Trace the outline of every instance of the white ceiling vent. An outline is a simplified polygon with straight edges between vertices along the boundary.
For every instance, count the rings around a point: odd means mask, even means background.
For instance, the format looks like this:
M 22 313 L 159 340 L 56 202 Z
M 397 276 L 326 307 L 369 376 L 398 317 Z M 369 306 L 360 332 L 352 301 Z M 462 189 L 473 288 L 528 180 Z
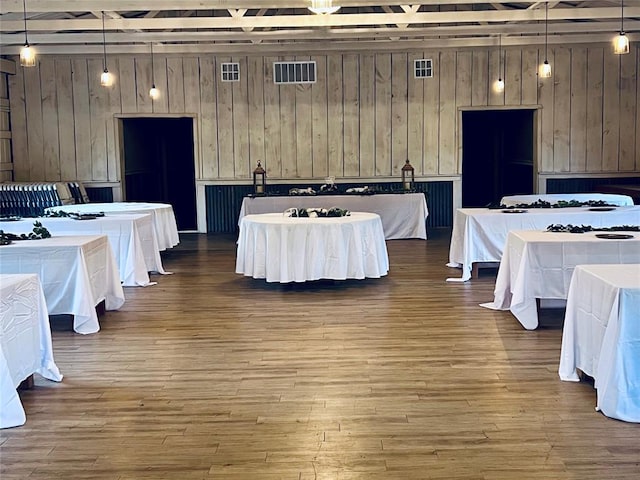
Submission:
M 314 83 L 316 82 L 316 61 L 301 61 L 299 62 L 274 62 L 274 84 L 291 84 Z

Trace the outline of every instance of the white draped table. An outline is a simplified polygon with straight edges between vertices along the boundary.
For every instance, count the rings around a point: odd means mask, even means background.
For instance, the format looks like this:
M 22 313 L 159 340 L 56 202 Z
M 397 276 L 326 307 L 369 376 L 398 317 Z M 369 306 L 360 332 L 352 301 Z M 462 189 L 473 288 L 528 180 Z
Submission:
M 286 217 L 279 213 L 246 216 L 241 219 L 236 266 L 236 273 L 273 282 L 302 282 L 323 279 L 343 280 L 349 278 L 359 279 L 370 278 L 379 278 L 387 274 L 389 267 L 387 251 L 380 216 L 371 213 L 352 212 L 350 216 L 331 218 L 298 218 Z
M 386 240 L 396 239 L 413 238 L 427 239 L 426 222 L 428 212 L 425 195 L 421 193 L 406 193 L 408 194 L 337 195 L 290 196 L 244 197 L 239 217 L 239 223 L 245 215 L 269 213 L 281 213 L 290 208 L 328 208 L 337 207 L 355 212 L 365 212 L 374 213 L 380 216 Z
M 95 333 L 100 329 L 95 307 L 104 300 L 106 310 L 117 310 L 125 301 L 123 289 L 120 283 L 117 265 L 107 236 L 63 236 L 37 240 L 14 241 L 11 245 L 0 246 L 0 273 L 33 273 L 38 274 L 44 293 L 48 310 L 50 315 L 65 314 L 74 315 L 74 331 L 84 334 Z
M 579 381 L 577 369 L 594 378 L 594 385 L 597 391 L 597 409 L 603 412 L 606 416 L 632 422 L 640 422 L 640 264 L 626 265 L 580 265 L 575 268 L 569 290 L 564 324 L 559 372 L 560 378 L 565 381 Z
M 47 211 L 63 211 L 69 213 L 97 213 L 102 212 L 107 215 L 128 214 L 151 214 L 153 218 L 153 222 L 158 246 L 161 251 L 174 247 L 179 243 L 179 236 L 173 208 L 170 204 L 156 203 L 132 202 L 115 202 L 111 203 L 98 203 L 76 204 L 52 207 L 48 208 Z
M 25 218 L 19 221 L 0 221 L 0 230 L 17 234 L 32 232 L 34 221 L 40 222 L 53 236 L 66 235 L 107 235 L 119 268 L 120 278 L 124 286 L 145 286 L 154 284 L 149 279 L 148 272 L 166 273 L 163 268 L 158 246 L 153 229 L 152 216 L 148 214 L 125 214 L 127 215 L 106 216 L 88 220 L 76 220 L 72 218 L 56 218 L 52 217 L 32 218 Z
M 568 202 L 573 200 L 578 202 L 599 201 L 605 202 L 610 205 L 623 206 L 630 206 L 634 205 L 633 199 L 629 195 L 593 193 L 563 193 L 561 194 L 542 194 L 520 195 L 504 196 L 501 200 L 501 204 L 507 206 L 515 206 L 521 204 L 530 204 L 540 200 L 548 202 L 552 204 L 556 204 L 560 201 Z
M 592 211 L 587 207 L 547 209 L 529 209 L 524 213 L 505 213 L 501 210 L 482 208 L 463 208 L 456 211 L 451 238 L 448 267 L 462 267 L 462 278 L 449 278 L 448 281 L 468 281 L 471 277 L 473 263 L 500 262 L 502 257 L 508 232 L 512 230 L 544 230 L 551 224 L 590 225 L 594 227 L 606 227 L 622 225 L 640 225 L 640 206 L 629 206 L 627 207 L 618 207 L 610 211 Z
M 498 310 L 509 310 L 526 329 L 534 329 L 538 327 L 537 299 L 567 299 L 570 282 L 575 266 L 585 264 L 627 264 L 640 263 L 640 233 L 635 232 L 632 239 L 617 240 L 597 238 L 595 232 L 581 233 L 563 233 L 531 231 L 510 231 L 504 253 L 499 269 L 494 291 L 494 301 L 481 306 Z
M 22 381 L 37 373 L 50 380 L 59 381 L 63 378 L 54 361 L 48 313 L 42 289 L 37 274 L 18 274 L 14 275 L 0 274 L 0 429 L 23 425 L 27 419 L 16 389 Z

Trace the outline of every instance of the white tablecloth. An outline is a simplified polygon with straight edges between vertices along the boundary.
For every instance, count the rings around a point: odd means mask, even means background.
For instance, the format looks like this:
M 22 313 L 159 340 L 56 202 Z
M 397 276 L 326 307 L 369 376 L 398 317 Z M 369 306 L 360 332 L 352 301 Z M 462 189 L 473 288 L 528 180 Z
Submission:
M 51 207 L 46 210 L 85 213 L 94 213 L 103 212 L 107 215 L 122 214 L 151 214 L 153 218 L 156 239 L 160 252 L 175 246 L 179 243 L 179 237 L 173 208 L 170 204 L 156 203 L 130 202 L 114 202 L 112 203 L 99 203 L 79 204 Z
M 635 232 L 632 239 L 621 240 L 601 239 L 596 237 L 594 232 L 580 234 L 574 233 L 558 233 L 534 231 L 513 231 L 508 234 L 507 242 L 495 285 L 493 302 L 481 305 L 490 308 L 510 311 L 526 329 L 535 329 L 538 325 L 537 304 L 536 299 L 567 299 L 571 276 L 575 267 L 584 264 L 625 264 L 640 263 L 640 233 Z
M 454 220 L 449 256 L 449 266 L 456 267 L 462 266 L 462 277 L 448 279 L 448 281 L 466 281 L 471 278 L 472 264 L 478 262 L 500 262 L 508 232 L 512 230 L 545 230 L 549 224 L 590 225 L 594 227 L 607 227 L 621 225 L 640 225 L 640 205 L 630 207 L 619 207 L 614 210 L 605 212 L 591 211 L 586 207 L 550 209 L 530 209 L 525 213 L 504 213 L 500 210 L 494 210 L 483 208 L 469 208 L 457 209 Z
M 559 374 L 561 379 L 567 381 L 579 381 L 577 369 L 594 378 L 597 392 L 597 409 L 610 417 L 633 422 L 640 422 L 640 264 L 626 265 L 582 265 L 575 268 L 569 290 L 564 324 Z
M 74 314 L 74 330 L 79 333 L 87 334 L 99 331 L 99 324 L 95 308 L 103 299 L 107 310 L 116 310 L 125 302 L 123 289 L 119 280 L 117 265 L 107 236 L 62 236 L 45 239 L 17 241 L 11 244 L 0 247 L 0 273 L 38 273 L 44 292 L 49 314 Z
M 594 201 L 606 201 L 609 205 L 626 206 L 631 206 L 635 204 L 630 196 L 617 194 L 587 193 L 564 193 L 562 194 L 542 194 L 522 195 L 506 196 L 501 199 L 501 205 L 514 206 L 520 204 L 530 204 L 540 200 L 546 201 L 553 204 L 559 201 L 569 201 L 573 200 L 581 202 Z
M 241 220 L 246 214 L 281 213 L 290 208 L 326 208 L 337 207 L 349 210 L 353 212 L 364 212 L 375 213 L 380 216 L 386 240 L 409 238 L 415 238 L 426 239 L 426 221 L 428 213 L 425 195 L 421 193 L 404 194 L 346 195 L 293 196 L 244 198 L 239 217 L 239 226 Z
M 0 273 L 0 428 L 5 428 L 23 425 L 27 419 L 16 389 L 20 383 L 31 375 L 37 373 L 50 380 L 61 381 L 62 377 L 54 361 L 48 314 L 42 289 L 36 274 L 5 275 Z
M 155 284 L 150 281 L 148 271 L 164 272 L 153 228 L 152 218 L 151 214 L 125 214 L 127 215 L 107 216 L 94 219 L 81 221 L 70 218 L 26 218 L 19 221 L 0 221 L 0 230 L 18 234 L 31 232 L 35 221 L 41 222 L 53 236 L 66 235 L 107 235 L 119 268 L 120 279 L 124 286 L 145 286 Z
M 257 278 L 264 278 L 269 282 L 301 282 L 322 279 L 343 280 L 349 278 L 362 279 L 366 277 L 378 278 L 387 274 L 389 267 L 388 258 L 380 216 L 370 213 L 352 212 L 350 216 L 334 218 L 292 218 L 277 214 L 247 215 L 241 220 L 236 267 L 236 273 Z

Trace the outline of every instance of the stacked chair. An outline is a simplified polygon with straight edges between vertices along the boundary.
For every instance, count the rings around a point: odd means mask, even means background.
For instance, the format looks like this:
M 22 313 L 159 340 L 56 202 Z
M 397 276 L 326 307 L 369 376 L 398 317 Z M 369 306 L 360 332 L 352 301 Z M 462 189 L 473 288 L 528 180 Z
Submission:
M 78 182 L 67 182 L 67 186 L 74 201 L 71 203 L 77 204 L 90 203 L 89 197 L 83 184 Z
M 72 183 L 77 186 L 79 198 L 83 198 L 82 192 L 76 182 L 8 182 L 6 183 L 0 183 L 0 216 L 7 216 L 35 217 L 43 215 L 46 208 L 76 203 L 76 198 L 72 193 L 70 185 Z

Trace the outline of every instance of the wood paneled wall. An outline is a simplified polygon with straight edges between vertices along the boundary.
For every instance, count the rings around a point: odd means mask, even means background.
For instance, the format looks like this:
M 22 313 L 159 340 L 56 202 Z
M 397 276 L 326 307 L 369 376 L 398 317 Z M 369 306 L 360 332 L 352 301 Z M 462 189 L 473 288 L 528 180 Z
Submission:
M 8 91 L 8 74 L 4 72 L 0 71 L 0 181 L 9 181 L 13 180 L 13 168 L 11 148 L 11 132 L 10 115 Z
M 79 179 L 83 181 L 112 182 L 120 180 L 116 115 L 192 115 L 196 120 L 197 180 L 248 179 L 258 160 L 266 167 L 270 178 L 395 177 L 407 157 L 422 177 L 455 176 L 460 174 L 460 108 L 539 106 L 539 173 L 639 172 L 640 168 L 640 57 L 638 45 L 633 45 L 631 55 L 613 56 L 609 45 L 552 47 L 549 57 L 555 73 L 551 79 L 538 79 L 537 67 L 542 58 L 539 48 L 505 48 L 500 60 L 497 49 L 439 50 L 399 53 L 370 53 L 272 57 L 173 56 L 155 55 L 153 77 L 162 94 L 156 102 L 147 96 L 152 80 L 150 56 L 109 56 L 109 68 L 117 77 L 111 88 L 100 87 L 101 58 L 41 56 L 37 68 L 21 69 L 9 79 L 15 180 Z M 318 77 L 316 84 L 276 86 L 272 79 L 272 63 L 276 60 L 316 60 Z M 434 79 L 413 79 L 413 59 L 430 58 L 434 61 Z M 220 62 L 240 62 L 241 82 L 224 84 L 220 79 Z M 502 64 L 506 90 L 498 95 L 492 88 Z

